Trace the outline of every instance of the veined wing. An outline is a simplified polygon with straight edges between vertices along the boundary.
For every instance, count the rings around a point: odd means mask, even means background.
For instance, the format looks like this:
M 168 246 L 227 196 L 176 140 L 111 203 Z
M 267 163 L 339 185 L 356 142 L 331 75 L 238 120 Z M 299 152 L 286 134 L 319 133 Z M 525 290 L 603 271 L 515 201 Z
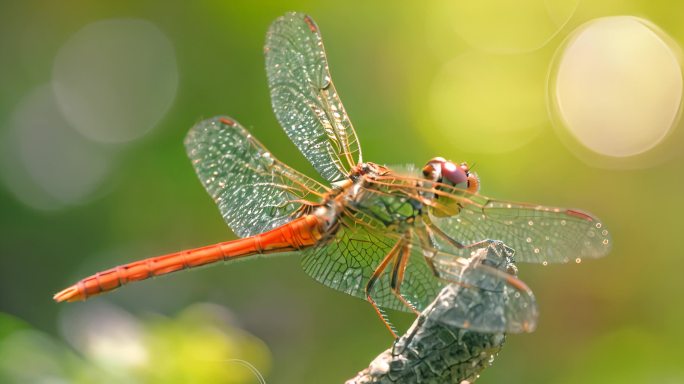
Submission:
M 576 210 L 500 201 L 473 194 L 465 199 L 452 195 L 448 199 L 457 199 L 462 206 L 460 213 L 455 216 L 440 217 L 431 213 L 430 218 L 436 226 L 449 236 L 462 244 L 469 244 L 488 239 L 499 240 L 516 250 L 516 260 L 522 262 L 545 263 L 565 263 L 571 260 L 580 260 L 584 258 L 598 258 L 607 254 L 611 246 L 610 234 L 601 222 L 591 214 Z
M 384 188 L 391 187 L 400 189 L 410 196 L 421 199 L 431 206 L 428 211 L 429 219 L 445 236 L 464 246 L 486 240 L 499 240 L 516 250 L 516 261 L 539 263 L 563 263 L 573 260 L 602 257 L 608 253 L 612 244 L 609 233 L 601 221 L 593 215 L 577 210 L 495 200 L 454 187 L 439 183 L 429 183 L 418 178 L 395 176 L 386 176 L 370 182 Z M 437 197 L 431 200 L 422 197 L 433 194 Z
M 319 29 L 310 17 L 301 13 L 289 13 L 273 22 L 268 32 L 265 49 L 267 72 L 273 108 L 277 118 L 289 137 L 322 176 L 330 182 L 335 182 L 346 178 L 351 168 L 361 162 L 361 149 L 355 132 L 332 82 Z
M 340 228 L 329 241 L 316 247 L 303 251 L 302 265 L 305 272 L 324 285 L 366 300 L 366 285 L 380 263 L 400 239 L 400 236 L 376 230 L 350 216 L 343 216 Z M 422 255 L 420 247 L 412 245 L 400 289 L 402 296 L 419 310 L 424 309 L 435 297 L 444 284 L 435 276 Z M 376 282 L 371 293 L 373 299 L 380 307 L 404 311 L 411 311 L 391 292 L 392 264 L 390 264 Z
M 409 239 L 410 250 L 409 258 L 401 280 L 400 290 L 403 297 L 417 309 L 422 310 L 435 299 L 442 288 L 451 285 L 443 294 L 458 295 L 451 302 L 457 302 L 457 306 L 436 306 L 434 310 L 443 312 L 437 316 L 442 321 L 451 325 L 483 332 L 531 332 L 535 328 L 538 314 L 534 296 L 529 288 L 515 277 L 499 269 L 505 268 L 513 259 L 503 254 L 504 249 L 512 254 L 511 249 L 503 246 L 500 242 L 478 249 L 475 256 L 471 256 L 471 250 L 453 248 L 435 253 L 428 249 L 431 267 L 423 253 L 425 244 L 416 235 Z M 304 251 L 302 262 L 304 270 L 318 281 L 334 289 L 365 299 L 366 295 L 365 288 L 377 267 L 401 237 L 396 233 L 379 231 L 378 221 L 360 211 L 343 217 L 344 224 L 330 241 L 317 247 Z M 398 260 L 393 260 L 376 282 L 371 293 L 373 299 L 380 307 L 405 311 L 410 311 L 391 291 L 392 267 Z
M 186 151 L 201 182 L 217 204 L 225 221 L 238 236 L 247 237 L 279 226 L 297 217 L 301 212 L 300 208 L 308 202 L 318 203 L 327 188 L 314 180 L 294 170 L 278 160 L 242 126 L 230 117 L 215 117 L 197 123 L 188 133 L 185 140 Z
M 453 299 L 446 301 L 457 305 L 442 306 L 437 305 L 431 315 L 450 325 L 481 332 L 508 332 L 512 333 L 531 332 L 536 328 L 538 312 L 533 293 L 522 281 L 500 269 L 509 263 L 501 253 L 507 249 L 500 242 L 477 251 L 487 255 L 480 259 L 481 255 L 468 259 L 447 254 L 438 253 L 433 259 L 433 263 L 441 278 L 454 283 L 449 286 L 449 290 L 442 294 L 454 295 Z M 499 267 L 494 267 L 486 262 L 492 262 Z

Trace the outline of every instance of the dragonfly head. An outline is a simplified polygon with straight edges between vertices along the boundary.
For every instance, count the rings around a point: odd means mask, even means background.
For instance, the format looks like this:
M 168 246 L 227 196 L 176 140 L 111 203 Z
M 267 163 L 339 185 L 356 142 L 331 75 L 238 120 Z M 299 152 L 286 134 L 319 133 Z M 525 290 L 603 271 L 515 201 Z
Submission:
M 480 185 L 479 179 L 475 173 L 470 171 L 470 167 L 465 162 L 457 165 L 453 162 L 440 157 L 435 157 L 428 162 L 422 170 L 424 178 L 430 181 L 442 183 L 466 190 L 472 193 L 478 193 Z

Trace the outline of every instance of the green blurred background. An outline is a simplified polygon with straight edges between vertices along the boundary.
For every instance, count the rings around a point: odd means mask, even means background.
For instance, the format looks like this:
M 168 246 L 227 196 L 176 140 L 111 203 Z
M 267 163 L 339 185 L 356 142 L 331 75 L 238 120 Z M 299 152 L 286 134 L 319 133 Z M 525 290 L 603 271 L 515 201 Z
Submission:
M 532 334 L 510 336 L 506 347 L 478 383 L 684 383 L 684 319 L 681 236 L 684 192 L 682 126 L 677 119 L 681 103 L 680 45 L 684 42 L 684 4 L 677 1 L 489 1 L 476 5 L 443 1 L 429 2 L 199 1 L 181 6 L 174 2 L 0 2 L 0 228 L 0 382 L 259 382 L 241 360 L 251 363 L 273 383 L 339 383 L 354 375 L 392 342 L 369 304 L 321 286 L 302 272 L 296 255 L 201 269 L 134 285 L 86 303 L 55 305 L 51 294 L 86 275 L 132 260 L 235 238 L 195 176 L 181 143 L 187 130 L 200 119 L 226 113 L 245 124 L 280 159 L 314 176 L 312 169 L 288 141 L 271 112 L 262 50 L 266 29 L 275 18 L 291 9 L 311 14 L 322 30 L 333 77 L 362 143 L 365 160 L 388 164 L 422 163 L 437 155 L 476 164 L 484 194 L 506 199 L 580 208 L 596 213 L 612 231 L 614 249 L 608 258 L 569 265 L 520 265 L 521 276 L 537 295 L 541 314 L 539 328 Z M 654 34 L 639 40 L 629 33 L 607 36 L 627 47 L 619 52 L 645 59 L 601 62 L 643 87 L 622 89 L 616 79 L 609 101 L 598 84 L 595 108 L 585 112 L 606 122 L 605 127 L 558 114 L 556 65 L 570 36 L 585 22 L 612 15 L 635 15 Z M 677 70 L 667 72 L 667 60 L 648 60 L 652 55 L 670 53 Z M 604 112 L 611 99 L 633 107 Z M 408 325 L 411 316 L 397 315 Z

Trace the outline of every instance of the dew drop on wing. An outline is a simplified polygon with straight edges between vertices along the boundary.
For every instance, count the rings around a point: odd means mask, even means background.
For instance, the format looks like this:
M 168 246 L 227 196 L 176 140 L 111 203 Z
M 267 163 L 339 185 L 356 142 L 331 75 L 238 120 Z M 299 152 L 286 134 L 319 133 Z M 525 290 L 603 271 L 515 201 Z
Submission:
M 262 159 L 264 164 L 268 167 L 272 166 L 274 163 L 274 159 L 271 155 L 270 152 L 263 152 L 261 155 Z
M 321 83 L 321 89 L 328 89 L 329 86 L 330 88 L 330 84 L 332 81 L 330 78 L 330 74 L 329 76 L 326 72 L 328 71 L 324 71 L 323 77 Z

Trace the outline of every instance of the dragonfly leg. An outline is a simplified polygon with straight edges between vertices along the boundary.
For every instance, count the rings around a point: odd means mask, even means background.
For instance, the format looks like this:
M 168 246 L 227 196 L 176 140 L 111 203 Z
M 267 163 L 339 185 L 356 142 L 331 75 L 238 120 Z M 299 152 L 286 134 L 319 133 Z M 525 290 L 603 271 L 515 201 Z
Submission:
M 452 238 L 432 223 L 428 223 L 425 228 L 428 234 L 427 238 L 432 239 L 433 233 L 445 240 L 451 245 L 459 249 L 471 250 L 471 258 L 474 258 L 478 250 L 482 249 L 493 248 L 496 254 L 504 260 L 506 260 L 506 271 L 515 277 L 519 271 L 513 262 L 513 252 L 515 251 L 498 240 L 488 239 L 469 244 L 463 244 Z M 428 240 L 431 246 L 435 247 L 433 240 Z M 481 257 L 485 257 L 487 253 L 481 253 Z M 429 261 L 429 263 L 432 267 L 432 262 L 426 257 Z M 432 272 L 436 272 L 434 267 Z M 482 262 L 481 258 L 478 262 Z
M 432 232 L 430 226 L 426 226 L 418 230 L 415 231 L 421 243 L 424 258 L 432 272 L 435 277 L 441 278 L 440 275 L 433 262 L 433 257 L 436 255 L 437 251 L 436 245 L 434 244 Z
M 459 249 L 468 249 L 473 248 L 477 249 L 486 248 L 491 246 L 495 244 L 502 243 L 498 240 L 488 239 L 468 244 L 464 244 L 454 239 L 435 225 L 431 223 L 427 223 L 427 228 L 429 228 L 430 232 L 436 234 L 440 237 L 445 240 L 453 246 Z
M 403 282 L 405 270 L 410 256 L 410 244 L 403 239 L 400 241 L 401 245 L 396 257 L 394 259 L 394 263 L 392 271 L 391 282 L 390 281 L 391 292 L 408 308 L 417 315 L 420 315 L 420 313 L 413 304 L 408 301 L 400 292 L 400 287 Z
M 372 297 L 372 291 L 374 286 L 378 279 L 386 269 L 390 261 L 391 261 L 395 258 L 402 247 L 402 242 L 400 239 L 394 246 L 388 254 L 383 259 L 373 273 L 366 285 L 365 290 L 367 299 L 371 304 L 378 315 L 395 339 L 398 337 L 393 325 L 389 321 L 384 313 L 378 306 L 374 299 Z

